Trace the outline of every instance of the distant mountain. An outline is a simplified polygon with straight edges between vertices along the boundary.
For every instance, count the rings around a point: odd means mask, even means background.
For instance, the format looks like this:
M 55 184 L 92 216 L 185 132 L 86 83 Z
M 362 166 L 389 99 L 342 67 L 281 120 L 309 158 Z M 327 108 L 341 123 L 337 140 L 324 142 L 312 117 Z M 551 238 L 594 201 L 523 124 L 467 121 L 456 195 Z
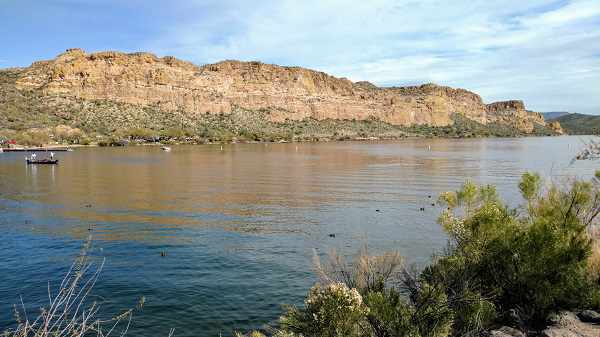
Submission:
M 568 134 L 583 135 L 600 135 L 600 116 L 596 115 L 588 115 L 576 113 L 569 113 L 553 119 L 548 119 L 548 121 L 558 121 L 562 127 Z
M 543 112 L 542 115 L 543 115 L 545 120 L 550 120 L 558 118 L 570 114 L 570 112 L 562 111 L 559 111 L 555 112 Z

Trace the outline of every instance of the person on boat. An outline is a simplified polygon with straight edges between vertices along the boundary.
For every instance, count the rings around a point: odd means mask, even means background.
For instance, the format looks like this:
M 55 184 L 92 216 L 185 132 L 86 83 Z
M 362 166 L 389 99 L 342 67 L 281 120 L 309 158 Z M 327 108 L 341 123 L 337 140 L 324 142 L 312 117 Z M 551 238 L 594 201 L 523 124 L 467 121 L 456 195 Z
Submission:
M 53 160 L 54 158 L 54 153 L 52 152 L 50 152 L 50 159 Z
M 30 158 L 31 156 L 31 160 L 35 160 L 36 156 L 36 154 L 34 153 L 32 154 L 31 154 Z

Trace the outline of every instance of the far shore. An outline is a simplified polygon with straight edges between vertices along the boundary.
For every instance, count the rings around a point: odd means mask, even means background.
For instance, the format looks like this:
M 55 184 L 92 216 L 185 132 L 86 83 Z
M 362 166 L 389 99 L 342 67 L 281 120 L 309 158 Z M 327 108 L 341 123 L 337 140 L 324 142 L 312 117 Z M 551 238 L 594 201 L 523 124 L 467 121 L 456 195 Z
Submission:
M 119 143 L 104 145 L 99 143 L 81 144 L 70 144 L 64 143 L 46 144 L 38 146 L 29 146 L 18 144 L 14 144 L 8 147 L 0 147 L 1 150 L 9 152 L 24 151 L 40 151 L 63 150 L 76 148 L 97 147 L 116 147 L 139 146 L 162 146 L 185 145 L 213 145 L 236 144 L 270 144 L 293 143 L 346 142 L 363 142 L 384 141 L 428 139 L 471 139 L 494 138 L 517 138 L 540 137 L 556 137 L 561 135 L 548 136 L 544 135 L 539 135 L 496 136 L 483 136 L 475 135 L 467 137 L 450 137 L 436 136 L 414 135 L 408 135 L 400 137 L 359 137 L 337 138 L 327 138 L 327 137 L 312 139 L 284 140 L 266 141 L 244 140 L 212 141 L 201 142 L 195 141 L 180 141 L 150 142 L 135 140 L 123 140 Z M 561 136 L 570 136 L 566 134 Z M 586 135 L 577 135 L 581 137 Z

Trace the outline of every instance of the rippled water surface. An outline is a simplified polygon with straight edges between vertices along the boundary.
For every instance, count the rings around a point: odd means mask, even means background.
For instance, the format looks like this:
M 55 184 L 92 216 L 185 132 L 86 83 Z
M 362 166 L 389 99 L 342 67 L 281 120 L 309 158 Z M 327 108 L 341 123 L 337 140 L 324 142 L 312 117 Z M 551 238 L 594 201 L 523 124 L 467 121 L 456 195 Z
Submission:
M 70 153 L 59 153 L 60 166 L 25 166 L 22 153 L 0 153 L 0 331 L 13 324 L 12 305 L 18 302 L 21 294 L 33 313 L 46 297 L 47 281 L 55 286 L 90 232 L 94 238 L 94 256 L 106 258 L 106 264 L 95 292 L 107 311 L 115 312 L 135 305 L 142 295 L 146 300 L 145 308 L 134 319 L 131 336 L 167 336 L 170 328 L 176 328 L 175 336 L 227 336 L 235 329 L 258 328 L 277 319 L 283 303 L 300 304 L 305 293 L 315 279 L 311 269 L 313 250 L 322 253 L 334 248 L 351 254 L 367 242 L 371 251 L 398 250 L 412 263 L 425 264 L 433 252 L 444 246 L 445 236 L 435 221 L 441 209 L 430 205 L 440 192 L 458 188 L 465 179 L 497 185 L 501 194 L 515 204 L 519 201 L 515 185 L 522 171 L 533 170 L 558 180 L 574 176 L 589 177 L 596 165 L 591 162 L 569 163 L 582 144 L 582 137 L 450 140 L 411 140 L 391 142 L 358 142 L 295 144 L 258 144 L 215 146 L 177 146 L 168 154 L 157 147 L 87 148 Z

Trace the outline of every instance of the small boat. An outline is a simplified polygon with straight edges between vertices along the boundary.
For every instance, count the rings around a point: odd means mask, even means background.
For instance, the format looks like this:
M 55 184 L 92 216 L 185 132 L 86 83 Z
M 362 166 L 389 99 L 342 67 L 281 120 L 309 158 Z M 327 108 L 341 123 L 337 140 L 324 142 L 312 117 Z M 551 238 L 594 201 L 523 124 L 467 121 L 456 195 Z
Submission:
M 165 146 L 161 147 L 162 150 L 168 152 L 172 151 L 171 150 L 171 147 Z
M 58 164 L 58 159 L 26 159 L 26 161 L 28 165 L 35 164 L 45 164 L 54 165 Z

